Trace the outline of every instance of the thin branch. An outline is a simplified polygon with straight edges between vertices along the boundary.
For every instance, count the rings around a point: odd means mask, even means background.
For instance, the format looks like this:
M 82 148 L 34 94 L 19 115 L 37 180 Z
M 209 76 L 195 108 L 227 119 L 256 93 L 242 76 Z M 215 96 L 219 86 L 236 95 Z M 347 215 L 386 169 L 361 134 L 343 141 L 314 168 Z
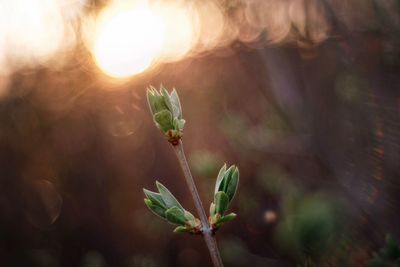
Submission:
M 175 152 L 181 167 L 188 187 L 192 196 L 193 200 L 202 224 L 202 233 L 206 243 L 208 249 L 215 267 L 223 267 L 223 263 L 221 259 L 220 255 L 215 238 L 213 236 L 211 228 L 209 223 L 204 209 L 195 184 L 189 167 L 186 158 L 183 148 L 183 145 L 180 139 L 177 145 L 173 145 Z

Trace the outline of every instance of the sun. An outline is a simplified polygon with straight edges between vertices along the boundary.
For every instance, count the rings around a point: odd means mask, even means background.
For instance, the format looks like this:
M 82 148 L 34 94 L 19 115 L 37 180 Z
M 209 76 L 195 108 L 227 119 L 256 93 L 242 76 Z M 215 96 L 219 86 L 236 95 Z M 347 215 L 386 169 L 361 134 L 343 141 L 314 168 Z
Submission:
M 133 6 L 129 8 L 111 8 L 106 10 L 98 17 L 96 25 L 95 38 L 93 49 L 94 59 L 101 70 L 110 76 L 121 78 L 141 73 L 149 67 L 158 55 L 164 42 L 165 34 L 165 27 L 162 18 L 146 6 Z

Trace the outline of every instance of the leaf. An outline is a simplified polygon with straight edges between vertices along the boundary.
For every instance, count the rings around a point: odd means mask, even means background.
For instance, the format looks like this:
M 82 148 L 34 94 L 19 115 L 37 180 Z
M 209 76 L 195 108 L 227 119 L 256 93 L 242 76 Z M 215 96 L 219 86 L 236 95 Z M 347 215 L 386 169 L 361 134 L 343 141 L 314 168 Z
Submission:
M 219 187 L 218 191 L 222 191 L 226 193 L 226 189 L 231 179 L 235 166 L 233 165 L 226 170 L 223 178 Z
M 180 119 L 178 123 L 178 125 L 179 129 L 183 129 L 186 122 L 184 119 Z
M 215 204 L 212 202 L 210 206 L 210 216 L 214 216 L 215 214 Z
M 177 207 L 181 209 L 183 213 L 184 210 L 182 206 L 181 205 L 167 188 L 163 185 L 160 182 L 156 181 L 156 185 L 159 191 L 164 202 L 168 208 Z
M 168 110 L 168 107 L 162 95 L 160 95 L 157 91 L 156 94 L 154 97 L 154 114 L 155 114 L 162 111 L 167 110 Z
M 227 222 L 234 220 L 237 216 L 235 213 L 231 213 L 222 217 L 221 218 L 218 222 L 218 223 L 222 223 Z
M 185 124 L 185 120 L 183 119 L 178 119 L 176 116 L 173 120 L 173 123 L 174 129 L 179 130 L 183 130 Z
M 194 216 L 194 215 L 189 212 L 185 210 L 184 213 L 184 215 L 188 222 L 189 221 L 194 221 L 196 220 Z
M 172 104 L 171 103 L 169 94 L 167 90 L 161 85 L 160 91 L 162 96 L 163 96 L 164 101 L 167 107 L 170 112 L 173 112 Z
M 180 102 L 179 97 L 175 89 L 173 89 L 170 95 L 170 99 L 172 104 L 173 109 L 174 117 L 176 117 L 180 119 L 182 119 L 182 110 Z
M 231 201 L 235 195 L 238 187 L 239 177 L 239 171 L 237 167 L 235 167 L 235 168 L 230 178 L 230 179 L 226 185 L 225 192 L 228 196 L 229 197 L 229 201 Z
M 220 215 L 222 216 L 224 214 L 229 204 L 229 197 L 223 192 L 221 191 L 216 193 L 214 197 L 215 209 L 216 213 L 222 214 Z
M 186 233 L 191 231 L 184 226 L 177 226 L 174 230 L 173 232 L 178 233 Z
M 161 130 L 165 132 L 171 129 L 173 129 L 173 124 L 172 115 L 170 111 L 166 110 L 163 110 L 153 115 L 154 119 L 154 120 L 157 124 L 157 125 Z
M 172 207 L 165 212 L 166 219 L 173 224 L 184 225 L 186 224 L 187 220 L 183 210 L 177 207 Z
M 155 205 L 157 205 L 165 209 L 166 207 L 166 205 L 163 200 L 161 196 L 161 194 L 150 191 L 146 189 L 143 189 L 144 193 L 149 200 Z
M 151 86 L 147 90 L 147 100 L 152 114 L 154 115 L 159 112 L 166 110 L 172 112 L 172 107 L 168 93 L 161 85 L 161 88 L 159 92 L 155 87 Z
M 147 207 L 156 215 L 164 219 L 165 219 L 165 209 L 164 209 L 159 206 L 153 204 L 151 200 L 147 199 L 144 199 L 144 201 Z
M 224 164 L 221 168 L 217 177 L 215 188 L 214 194 L 215 194 L 219 191 L 221 190 L 219 190 L 222 180 L 223 180 L 226 169 L 226 164 Z

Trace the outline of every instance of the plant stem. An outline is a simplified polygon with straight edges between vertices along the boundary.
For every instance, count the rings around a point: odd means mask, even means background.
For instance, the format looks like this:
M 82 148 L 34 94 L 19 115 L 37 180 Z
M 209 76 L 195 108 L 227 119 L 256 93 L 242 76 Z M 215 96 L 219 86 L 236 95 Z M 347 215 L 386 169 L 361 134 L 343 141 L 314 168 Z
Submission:
M 186 158 L 183 148 L 183 145 L 180 139 L 177 145 L 173 145 L 176 155 L 183 171 L 186 182 L 191 194 L 196 208 L 202 224 L 202 233 L 214 265 L 216 267 L 223 267 L 223 263 L 221 259 L 220 255 L 215 238 L 213 237 L 211 228 L 209 223 L 204 209 L 196 187 L 189 167 Z

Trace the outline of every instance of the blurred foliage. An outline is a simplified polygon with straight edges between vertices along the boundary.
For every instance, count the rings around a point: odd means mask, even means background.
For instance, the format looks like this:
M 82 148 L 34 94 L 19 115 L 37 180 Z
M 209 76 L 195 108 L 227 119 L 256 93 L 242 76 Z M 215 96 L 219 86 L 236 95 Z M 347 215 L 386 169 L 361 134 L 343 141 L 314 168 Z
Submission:
M 335 90 L 342 101 L 349 103 L 359 104 L 366 100 L 365 98 L 368 86 L 366 83 L 366 81 L 355 75 L 348 72 L 343 72 L 338 75 L 335 85 Z
M 105 267 L 107 266 L 103 257 L 101 254 L 95 251 L 90 251 L 88 252 L 87 252 L 83 260 L 82 267 Z
M 189 159 L 189 163 L 191 168 L 196 176 L 205 177 L 215 179 L 215 175 L 217 174 L 220 167 L 223 163 L 223 161 L 219 155 L 217 153 L 209 151 L 203 150 L 196 150 L 191 153 Z
M 331 199 L 325 196 L 320 196 L 309 196 L 296 200 L 296 203 L 292 205 L 291 209 L 286 211 L 287 213 L 283 214 L 283 219 L 278 226 L 277 235 L 277 240 L 287 249 L 302 259 L 311 258 L 317 262 L 325 256 L 335 253 L 337 242 L 340 240 L 342 224 L 340 216 L 344 216 L 339 212 L 343 209 Z
M 385 244 L 383 248 L 369 261 L 368 266 L 371 267 L 399 267 L 400 265 L 400 246 L 398 242 L 392 235 L 388 234 L 386 237 Z

